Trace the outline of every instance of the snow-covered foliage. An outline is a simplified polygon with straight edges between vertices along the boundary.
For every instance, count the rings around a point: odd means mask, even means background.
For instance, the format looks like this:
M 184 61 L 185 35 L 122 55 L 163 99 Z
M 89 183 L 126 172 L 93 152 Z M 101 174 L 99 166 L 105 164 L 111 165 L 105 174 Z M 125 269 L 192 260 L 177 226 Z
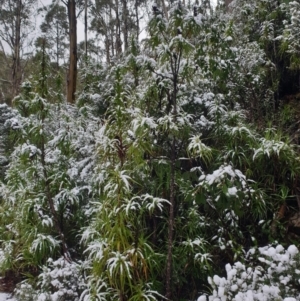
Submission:
M 5 117 L 5 126 L 10 129 L 14 146 L 4 180 L 0 187 L 0 270 L 24 274 L 27 279 L 18 286 L 16 296 L 21 300 L 57 301 L 62 300 L 84 301 L 101 300 L 145 301 L 152 300 L 195 300 L 206 285 L 207 276 L 219 272 L 224 263 L 237 261 L 233 266 L 227 265 L 227 279 L 213 277 L 210 282 L 214 290 L 212 298 L 237 298 L 251 300 L 276 292 L 283 298 L 297 298 L 289 272 L 294 267 L 297 271 L 298 250 L 293 245 L 285 251 L 281 248 L 258 248 L 244 256 L 255 240 L 259 246 L 274 237 L 283 241 L 286 233 L 278 213 L 285 206 L 295 207 L 295 194 L 300 167 L 297 148 L 275 125 L 266 126 L 266 121 L 275 109 L 275 93 L 279 85 L 279 57 L 273 50 L 279 43 L 278 36 L 284 31 L 277 21 L 280 16 L 287 16 L 287 9 L 281 11 L 276 1 L 257 0 L 253 1 L 235 0 L 228 14 L 210 11 L 207 0 L 191 11 L 180 2 L 171 4 L 168 19 L 156 8 L 147 28 L 148 34 L 140 46 L 132 39 L 127 55 L 114 61 L 111 66 L 101 66 L 92 60 L 85 63 L 83 79 L 85 86 L 79 97 L 77 106 L 67 105 L 59 99 L 51 103 L 36 82 L 25 81 L 22 86 L 22 92 L 14 101 L 17 112 Z M 246 265 L 252 261 L 255 265 L 252 269 Z
M 46 266 L 43 266 L 42 270 L 38 277 L 38 281 L 35 288 L 28 282 L 24 281 L 19 284 L 15 291 L 15 295 L 18 300 L 29 301 L 35 300 L 38 301 L 78 301 L 82 292 L 86 287 L 86 286 L 80 264 L 66 262 L 65 258 L 60 258 L 54 262 L 50 257 Z
M 246 301 L 266 301 L 277 300 L 281 301 L 296 300 L 300 299 L 299 287 L 300 279 L 300 273 L 299 250 L 295 245 L 290 245 L 286 251 L 280 244 L 275 247 L 269 246 L 258 248 L 250 249 L 246 255 L 246 265 L 240 262 L 236 262 L 232 265 L 226 264 L 226 277 L 221 277 L 217 276 L 209 277 L 208 281 L 212 288 L 212 295 L 208 295 L 208 301 L 221 301 L 225 300 Z M 207 296 L 202 294 L 197 301 L 207 301 Z
M 31 90 L 31 84 L 25 83 L 23 93 L 16 100 L 16 106 L 20 109 L 20 114 L 8 119 L 6 123 L 11 125 L 11 129 L 17 139 L 17 143 L 10 157 L 10 163 L 5 180 L 7 184 L 1 186 L 1 198 L 4 202 L 2 206 L 1 217 L 4 227 L 1 232 L 2 247 L 3 257 L 1 261 L 2 268 L 12 268 L 17 262 L 29 266 L 37 266 L 46 263 L 49 257 L 55 256 L 62 251 L 65 256 L 72 256 L 78 246 L 74 241 L 78 231 L 85 222 L 82 209 L 88 204 L 87 197 L 91 192 L 92 182 L 89 175 L 94 163 L 94 133 L 98 126 L 97 121 L 93 122 L 93 118 L 87 107 L 79 110 L 63 104 L 52 105 Z
M 284 9 L 286 9 L 290 15 L 290 19 L 285 21 L 285 28 L 282 36 L 278 36 L 277 39 L 282 41 L 283 45 L 282 46 L 287 52 L 287 53 L 291 54 L 291 61 L 290 68 L 298 70 L 300 69 L 300 62 L 299 58 L 300 50 L 300 42 L 299 44 L 300 36 L 299 30 L 300 28 L 300 5 L 299 1 L 290 1 Z
M 13 123 L 17 121 L 14 118 L 17 113 L 17 112 L 12 109 L 6 105 L 4 104 L 0 104 L 0 180 L 4 181 L 4 177 L 5 171 L 9 162 L 9 154 L 11 151 L 13 146 L 12 145 L 9 138 L 13 128 L 17 126 L 18 125 Z

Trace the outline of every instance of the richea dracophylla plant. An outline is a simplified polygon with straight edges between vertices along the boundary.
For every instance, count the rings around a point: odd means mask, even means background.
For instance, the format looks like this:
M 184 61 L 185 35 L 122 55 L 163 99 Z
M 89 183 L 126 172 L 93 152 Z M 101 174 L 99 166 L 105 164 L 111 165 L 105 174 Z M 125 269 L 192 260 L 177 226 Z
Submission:
M 223 254 L 228 260 L 242 253 L 241 241 L 245 239 L 243 231 L 244 219 L 248 216 L 257 220 L 265 212 L 260 190 L 253 190 L 254 181 L 249 181 L 242 172 L 233 166 L 225 147 L 229 137 L 238 144 L 239 139 L 256 140 L 255 135 L 246 123 L 246 119 L 237 106 L 231 109 L 226 100 L 226 95 L 214 93 L 215 83 L 206 64 L 198 65 L 194 58 L 199 56 L 199 45 L 195 43 L 207 28 L 209 17 L 189 11 L 179 3 L 173 5 L 167 20 L 157 8 L 149 25 L 149 38 L 146 42 L 147 55 L 141 55 L 133 45 L 131 53 L 123 62 L 110 69 L 107 79 L 109 90 L 104 94 L 109 105 L 103 126 L 97 135 L 97 149 L 99 160 L 97 175 L 100 192 L 99 202 L 93 204 L 96 214 L 82 236 L 82 241 L 86 247 L 90 267 L 89 288 L 83 293 L 83 298 L 105 300 L 158 300 L 164 296 L 170 300 L 193 299 L 197 297 L 199 288 L 214 267 L 213 259 L 217 266 L 221 257 L 212 254 Z
M 13 146 L 13 131 L 11 125 L 11 120 L 16 116 L 17 112 L 6 104 L 1 104 L 0 107 L 0 162 L 0 181 L 5 181 L 5 171 L 7 170 L 9 161 L 9 156 L 12 150 Z M 10 120 L 10 122 L 7 121 Z
M 1 268 L 3 272 L 10 271 L 22 279 L 24 274 L 30 280 L 19 287 L 26 289 L 32 285 L 32 289 L 38 287 L 40 282 L 36 283 L 32 282 L 41 271 L 41 266 L 49 264 L 49 260 L 62 258 L 65 264 L 60 264 L 63 270 L 80 258 L 81 250 L 77 236 L 87 221 L 85 209 L 88 203 L 93 198 L 89 173 L 93 169 L 94 153 L 94 133 L 98 128 L 98 124 L 88 110 L 83 108 L 79 110 L 66 104 L 51 104 L 37 92 L 35 86 L 29 82 L 25 82 L 22 87 L 23 92 L 15 99 L 15 106 L 21 113 L 6 122 L 11 125 L 16 142 L 14 150 L 10 157 L 10 163 L 6 175 L 5 183 L 1 187 L 1 227 Z M 57 286 L 46 285 L 41 285 L 41 290 L 47 288 L 54 293 L 61 288 Z M 31 295 L 28 290 L 25 297 L 29 300 Z M 80 295 L 80 286 L 75 295 Z M 19 291 L 19 296 L 25 296 Z M 54 269 L 59 269 L 57 264 Z
M 155 15 L 149 25 L 149 29 L 151 37 L 148 42 L 152 50 L 149 57 L 132 52 L 124 64 L 111 69 L 114 84 L 112 88 L 110 106 L 107 112 L 107 119 L 98 139 L 99 156 L 103 157 L 101 166 L 102 196 L 99 203 L 99 212 L 83 239 L 92 241 L 87 244 L 92 266 L 91 290 L 85 294 L 99 298 L 129 300 L 158 300 L 164 295 L 168 298 L 173 298 L 175 289 L 174 280 L 180 286 L 183 266 L 175 259 L 184 256 L 192 263 L 190 268 L 194 269 L 194 256 L 197 255 L 199 267 L 208 261 L 205 239 L 199 239 L 193 230 L 187 238 L 187 230 L 176 233 L 181 239 L 175 244 L 175 230 L 181 221 L 177 210 L 185 210 L 182 202 L 184 197 L 177 186 L 181 180 L 180 162 L 179 157 L 186 154 L 190 136 L 192 116 L 181 107 L 186 94 L 179 81 L 184 85 L 190 70 L 187 60 L 195 47 L 176 30 L 181 26 L 185 15 L 193 19 L 184 8 L 177 5 L 171 10 L 169 21 L 160 15 Z M 187 179 L 182 181 L 182 186 L 192 190 L 191 177 L 187 172 Z

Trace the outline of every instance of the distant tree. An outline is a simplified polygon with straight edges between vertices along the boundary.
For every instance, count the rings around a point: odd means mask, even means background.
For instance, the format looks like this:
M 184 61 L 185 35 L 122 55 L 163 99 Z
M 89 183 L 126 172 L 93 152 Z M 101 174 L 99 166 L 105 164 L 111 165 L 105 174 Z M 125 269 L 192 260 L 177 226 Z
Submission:
M 91 10 L 91 14 L 93 18 L 91 24 L 91 29 L 95 31 L 98 36 L 104 36 L 105 53 L 108 64 L 113 56 L 117 55 L 118 57 L 122 52 L 122 48 L 121 29 L 122 25 L 121 14 L 121 8 L 119 0 L 115 0 L 113 1 L 96 1 L 93 5 Z
M 127 52 L 129 50 L 130 38 L 132 36 L 139 40 L 140 30 L 141 6 L 147 2 L 143 0 L 115 0 L 111 1 L 105 0 L 94 1 L 91 7 L 91 13 L 92 19 L 91 24 L 91 28 L 99 37 L 103 37 L 104 49 L 104 54 L 108 63 L 110 63 L 111 59 L 116 56 L 120 56 L 123 52 Z
M 12 90 L 11 96 L 14 97 L 19 93 L 19 89 L 22 79 L 21 52 L 25 46 L 25 42 L 28 43 L 28 38 L 30 31 L 31 21 L 30 19 L 34 5 L 36 4 L 36 0 L 0 0 L 0 30 L 1 46 L 4 51 L 4 45 L 8 47 L 10 51 L 9 56 L 7 56 L 11 71 L 11 76 L 9 80 L 11 84 Z
M 58 69 L 60 64 L 60 60 L 64 58 L 65 51 L 67 46 L 66 39 L 68 32 L 68 21 L 67 16 L 66 7 L 62 6 L 57 3 L 53 3 L 42 10 L 46 13 L 43 21 L 40 27 L 42 32 L 46 37 L 50 52 L 50 56 L 55 59 L 57 67 Z

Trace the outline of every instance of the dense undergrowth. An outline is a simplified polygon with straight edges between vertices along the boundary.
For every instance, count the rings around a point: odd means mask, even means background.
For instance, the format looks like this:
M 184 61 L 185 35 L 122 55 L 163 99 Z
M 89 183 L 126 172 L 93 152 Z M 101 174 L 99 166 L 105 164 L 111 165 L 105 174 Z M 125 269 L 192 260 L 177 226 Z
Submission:
M 78 97 L 77 106 L 68 105 L 47 88 L 47 64 L 42 60 L 39 80 L 31 79 L 22 83 L 22 93 L 14 99 L 14 108 L 1 106 L 0 133 L 5 143 L 1 150 L 0 227 L 0 269 L 3 274 L 12 272 L 21 280 L 15 291 L 18 300 L 85 300 L 195 300 L 202 294 L 212 292 L 211 300 L 274 300 L 274 291 L 279 301 L 289 297 L 299 299 L 298 217 L 299 207 L 298 179 L 300 168 L 298 144 L 298 114 L 300 31 L 299 2 L 264 0 L 249 1 L 235 0 L 227 14 L 221 6 L 210 12 L 203 7 L 188 8 L 177 2 L 170 9 L 168 19 L 156 9 L 148 26 L 148 36 L 139 46 L 133 38 L 129 52 L 110 66 L 99 66 L 91 59 L 83 71 L 85 87 Z M 284 262 L 281 270 L 274 269 L 273 262 Z M 226 264 L 227 279 L 213 275 L 225 276 Z

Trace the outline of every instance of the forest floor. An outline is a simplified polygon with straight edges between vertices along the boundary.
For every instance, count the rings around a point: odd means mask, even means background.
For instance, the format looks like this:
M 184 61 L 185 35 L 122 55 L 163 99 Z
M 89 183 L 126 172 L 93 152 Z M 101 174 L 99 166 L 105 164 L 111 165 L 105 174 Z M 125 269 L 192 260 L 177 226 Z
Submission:
M 11 294 L 5 293 L 0 293 L 0 301 L 15 301 L 17 300 L 13 298 L 12 299 Z
M 14 275 L 9 275 L 8 277 L 0 278 L 0 301 L 16 301 L 16 299 L 12 297 L 12 293 L 15 287 L 16 281 L 13 276 Z

